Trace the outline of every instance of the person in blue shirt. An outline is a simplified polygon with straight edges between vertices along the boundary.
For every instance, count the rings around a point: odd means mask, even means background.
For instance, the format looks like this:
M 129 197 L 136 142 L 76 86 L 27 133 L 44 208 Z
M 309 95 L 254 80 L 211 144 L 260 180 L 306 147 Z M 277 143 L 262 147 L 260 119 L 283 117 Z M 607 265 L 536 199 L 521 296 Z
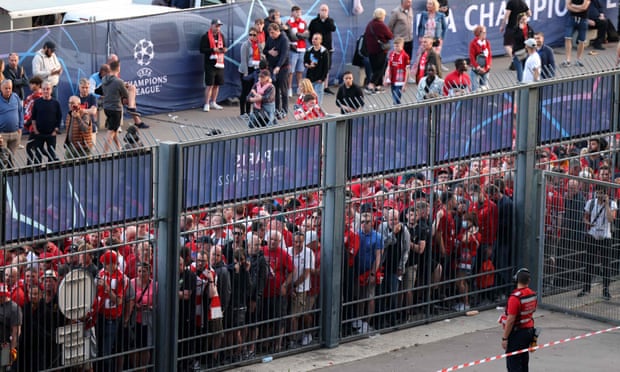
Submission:
M 9 79 L 4 79 L 0 85 L 1 94 L 0 103 L 0 137 L 2 137 L 3 141 L 2 147 L 7 147 L 14 154 L 17 149 L 21 135 L 21 131 L 24 124 L 23 107 L 21 101 L 16 93 L 13 93 L 13 82 Z
M 552 48 L 545 44 L 544 43 L 544 36 L 543 32 L 536 32 L 534 36 L 536 43 L 537 51 L 541 60 L 541 79 L 548 79 L 554 77 L 555 75 L 556 66 L 554 54 Z

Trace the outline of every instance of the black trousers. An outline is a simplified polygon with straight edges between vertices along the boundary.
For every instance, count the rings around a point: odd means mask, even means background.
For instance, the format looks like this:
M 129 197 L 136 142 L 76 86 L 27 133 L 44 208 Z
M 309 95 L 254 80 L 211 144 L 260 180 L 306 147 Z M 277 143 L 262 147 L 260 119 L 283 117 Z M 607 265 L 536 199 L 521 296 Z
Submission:
M 287 64 L 281 68 L 277 75 L 272 74 L 273 84 L 275 88 L 275 93 L 276 113 L 288 114 L 288 80 L 289 68 Z
M 248 68 L 248 75 L 245 79 L 243 75 L 244 74 L 240 74 L 241 86 L 242 87 L 241 94 L 239 98 L 239 102 L 240 112 L 241 115 L 248 114 L 251 112 L 251 103 L 246 100 L 255 82 L 254 79 L 249 79 L 249 77 L 254 75 L 254 68 Z
M 371 84 L 372 83 L 376 86 L 380 86 L 383 84 L 383 80 L 386 68 L 386 53 L 381 52 L 377 54 L 370 54 L 369 57 L 372 72 L 370 80 Z
M 508 337 L 506 353 L 507 353 L 523 349 L 529 347 L 531 341 L 533 336 L 533 328 L 528 328 L 526 329 L 517 329 L 512 331 Z M 527 372 L 529 369 L 529 352 L 525 352 L 513 356 L 507 357 L 506 362 L 508 372 Z
M 56 135 L 50 134 L 33 134 L 30 138 L 26 148 L 28 156 L 28 165 L 33 164 L 41 164 L 43 155 L 45 155 L 50 162 L 58 160 L 55 149 L 56 147 L 57 139 Z
M 590 292 L 592 279 L 595 274 L 599 264 L 601 269 L 600 275 L 602 276 L 604 290 L 609 288 L 611 273 L 611 269 L 610 265 L 614 258 L 612 247 L 612 243 L 611 239 L 604 239 L 596 240 L 591 235 L 586 234 L 585 242 L 586 246 L 586 250 L 584 262 L 585 262 L 584 285 L 583 290 L 586 292 Z

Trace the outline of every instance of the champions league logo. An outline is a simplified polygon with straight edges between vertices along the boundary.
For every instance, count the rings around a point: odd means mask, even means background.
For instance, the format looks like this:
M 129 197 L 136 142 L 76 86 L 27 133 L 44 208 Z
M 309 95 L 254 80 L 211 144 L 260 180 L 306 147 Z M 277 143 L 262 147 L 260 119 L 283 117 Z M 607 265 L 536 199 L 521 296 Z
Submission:
M 135 44 L 134 49 L 134 58 L 139 66 L 148 66 L 151 62 L 154 57 L 154 45 L 150 40 L 142 39 Z
M 137 95 L 146 95 L 161 92 L 163 85 L 167 83 L 167 75 L 157 76 L 153 76 L 153 71 L 149 66 L 155 57 L 155 47 L 151 40 L 141 39 L 135 44 L 133 57 L 138 66 L 143 66 L 136 71 L 137 79 L 130 82 L 136 86 Z

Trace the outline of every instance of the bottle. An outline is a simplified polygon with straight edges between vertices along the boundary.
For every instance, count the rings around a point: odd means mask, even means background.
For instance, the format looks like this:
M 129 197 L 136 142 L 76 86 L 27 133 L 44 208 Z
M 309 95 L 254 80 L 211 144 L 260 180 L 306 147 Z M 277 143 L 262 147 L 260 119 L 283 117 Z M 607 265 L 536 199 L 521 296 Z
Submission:
M 273 359 L 273 357 L 271 356 L 265 356 L 264 358 L 263 356 L 262 363 L 268 363 L 272 361 Z

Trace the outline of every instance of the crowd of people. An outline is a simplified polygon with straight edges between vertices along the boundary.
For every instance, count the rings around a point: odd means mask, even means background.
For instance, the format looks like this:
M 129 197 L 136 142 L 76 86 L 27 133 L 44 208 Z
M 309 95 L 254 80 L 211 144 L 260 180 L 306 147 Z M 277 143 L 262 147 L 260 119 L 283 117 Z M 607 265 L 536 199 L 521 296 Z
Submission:
M 373 180 L 357 179 L 347 184 L 342 259 L 342 335 L 362 334 L 416 320 L 430 302 L 440 311 L 462 311 L 503 300 L 510 289 L 514 253 L 513 216 L 514 159 L 509 155 L 457 163 L 444 167 Z M 257 354 L 272 353 L 310 345 L 318 339 L 321 281 L 322 193 L 311 192 L 185 213 L 180 221 L 178 304 L 178 342 L 179 369 L 186 370 L 200 366 L 219 366 L 254 358 Z M 64 278 L 73 270 L 84 270 L 96 285 L 95 299 L 87 315 L 79 320 L 85 323 L 93 355 L 104 359 L 83 365 L 87 369 L 107 371 L 129 367 L 139 369 L 152 362 L 153 328 L 158 285 L 152 242 L 158 233 L 148 224 L 119 226 L 58 241 L 48 241 L 1 251 L 0 265 L 5 268 L 0 299 L 11 304 L 15 315 L 10 331 L 19 335 L 13 345 L 17 370 L 34 370 L 60 366 L 62 350 L 54 330 L 73 321 L 65 318 L 59 306 L 58 289 Z M 573 249 L 587 265 L 579 278 L 583 290 L 577 296 L 590 296 L 594 275 L 603 277 L 602 298 L 611 299 L 610 284 L 615 271 L 612 239 L 618 239 L 617 202 L 620 197 L 620 178 L 608 146 L 608 138 L 600 138 L 545 148 L 537 154 L 537 167 L 555 172 L 555 178 L 546 183 L 545 240 L 559 256 L 562 249 Z M 606 183 L 592 187 L 589 178 Z M 578 179 L 561 178 L 562 173 Z
M 57 139 L 59 134 L 66 130 L 66 140 L 63 145 L 66 159 L 91 154 L 95 146 L 99 117 L 98 110 L 102 109 L 105 113 L 105 125 L 108 130 L 104 150 L 108 151 L 113 144 L 117 150 L 123 147 L 118 137 L 124 112 L 133 119 L 133 130 L 150 128 L 142 119 L 136 107 L 136 87 L 120 80 L 120 62 L 115 54 L 110 55 L 106 64 L 90 77 L 79 79 L 79 95 L 68 97 L 69 110 L 63 119 L 63 111 L 57 97 L 58 85 L 63 69 L 56 55 L 56 44 L 47 40 L 32 60 L 32 78 L 19 63 L 19 54 L 10 52 L 7 66 L 0 60 L 0 88 L 2 95 L 0 102 L 0 131 L 4 156 L 0 166 L 4 168 L 14 167 L 14 155 L 17 150 L 24 147 L 21 143 L 23 135 L 28 135 L 25 146 L 28 164 L 40 164 L 44 155 L 50 161 L 57 161 Z M 25 87 L 29 88 L 30 94 L 25 96 Z

